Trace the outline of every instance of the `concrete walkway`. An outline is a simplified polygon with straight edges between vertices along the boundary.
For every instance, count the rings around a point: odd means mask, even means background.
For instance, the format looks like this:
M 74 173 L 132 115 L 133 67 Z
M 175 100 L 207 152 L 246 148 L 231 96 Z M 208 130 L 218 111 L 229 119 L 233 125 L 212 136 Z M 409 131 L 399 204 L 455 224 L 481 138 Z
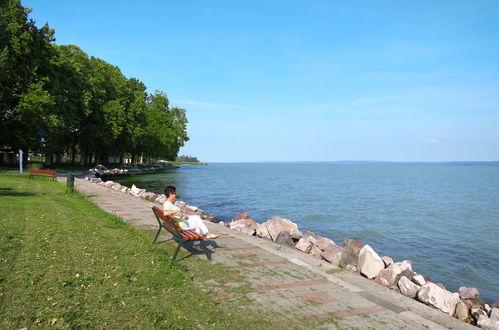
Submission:
M 219 295 L 245 295 L 253 301 L 255 306 L 274 316 L 276 327 L 309 328 L 311 323 L 321 328 L 340 329 L 447 329 L 477 329 L 443 313 L 348 271 L 331 269 L 327 263 L 296 250 L 281 246 L 267 240 L 241 234 L 220 225 L 205 222 L 211 231 L 220 235 L 219 239 L 209 242 L 214 263 L 219 263 L 238 270 L 238 276 L 234 280 L 234 286 L 243 283 L 250 288 L 244 292 L 218 290 Z M 133 227 L 155 229 L 159 226 L 151 210 L 153 203 L 119 192 L 113 191 L 85 180 L 75 179 L 76 189 L 85 194 L 95 203 L 105 211 L 117 215 Z M 206 259 L 205 254 L 198 254 L 200 258 Z

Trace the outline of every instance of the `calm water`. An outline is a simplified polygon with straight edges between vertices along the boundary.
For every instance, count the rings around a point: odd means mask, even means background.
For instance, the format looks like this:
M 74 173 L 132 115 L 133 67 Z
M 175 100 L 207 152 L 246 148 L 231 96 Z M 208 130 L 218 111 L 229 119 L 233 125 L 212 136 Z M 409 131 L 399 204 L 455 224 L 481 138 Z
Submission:
M 388 255 L 396 260 L 411 259 L 415 271 L 445 284 L 449 290 L 457 291 L 460 286 L 477 287 L 483 298 L 489 301 L 499 297 L 499 166 L 448 165 L 444 164 L 348 164 L 326 163 L 243 163 L 239 164 L 211 164 L 199 167 L 187 166 L 161 174 L 128 177 L 116 181 L 128 186 L 134 185 L 160 194 L 166 185 L 175 185 L 179 194 L 179 199 L 201 208 L 208 213 L 215 213 L 217 220 L 228 221 L 240 211 L 245 210 L 259 222 L 263 222 L 276 215 L 296 222 L 302 231 L 309 230 L 333 240 L 340 245 L 344 237 L 357 238 L 373 247 L 381 256 Z

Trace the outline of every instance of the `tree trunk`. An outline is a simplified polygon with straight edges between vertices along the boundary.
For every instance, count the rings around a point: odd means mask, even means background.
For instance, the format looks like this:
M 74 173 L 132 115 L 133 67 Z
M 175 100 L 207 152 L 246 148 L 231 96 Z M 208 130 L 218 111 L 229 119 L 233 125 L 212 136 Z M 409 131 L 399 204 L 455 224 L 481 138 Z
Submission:
M 71 164 L 73 165 L 75 164 L 76 152 L 76 146 L 73 142 L 72 149 L 72 153 Z
M 87 159 L 87 152 L 86 150 L 82 150 L 80 162 L 80 165 L 87 165 L 86 161 Z

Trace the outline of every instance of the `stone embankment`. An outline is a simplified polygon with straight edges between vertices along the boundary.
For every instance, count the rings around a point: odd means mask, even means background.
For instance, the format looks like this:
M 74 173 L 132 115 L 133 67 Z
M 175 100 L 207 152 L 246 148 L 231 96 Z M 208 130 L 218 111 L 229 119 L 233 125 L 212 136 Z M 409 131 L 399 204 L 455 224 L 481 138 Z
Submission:
M 234 217 L 230 223 L 219 222 L 219 224 L 248 235 L 261 237 L 282 245 L 286 245 L 330 263 L 334 266 L 346 269 L 359 274 L 380 284 L 398 291 L 404 295 L 436 308 L 462 321 L 476 325 L 484 329 L 494 329 L 499 330 L 499 299 L 489 305 L 481 300 L 479 291 L 474 288 L 460 287 L 459 292 L 449 292 L 442 283 L 434 283 L 430 279 L 413 271 L 411 261 L 407 260 L 396 262 L 389 256 L 380 257 L 372 247 L 357 240 L 345 238 L 342 246 L 338 245 L 332 240 L 309 231 L 301 232 L 296 224 L 289 220 L 276 216 L 262 223 L 256 221 L 247 212 L 243 211 Z M 167 197 L 163 194 L 157 194 L 138 188 L 134 185 L 130 188 L 111 181 L 105 182 L 98 178 L 86 178 L 88 180 L 113 190 L 123 192 L 158 203 L 162 205 Z M 214 214 L 206 215 L 204 211 L 196 207 L 177 201 L 176 204 L 187 214 L 199 214 L 204 220 L 214 221 Z

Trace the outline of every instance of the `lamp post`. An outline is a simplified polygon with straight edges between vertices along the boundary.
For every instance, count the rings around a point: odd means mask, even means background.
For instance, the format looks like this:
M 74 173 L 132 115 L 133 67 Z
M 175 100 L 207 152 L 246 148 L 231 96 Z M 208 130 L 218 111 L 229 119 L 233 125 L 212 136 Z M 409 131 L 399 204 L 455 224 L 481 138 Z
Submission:
M 23 174 L 23 152 L 20 148 L 19 151 L 19 174 Z

